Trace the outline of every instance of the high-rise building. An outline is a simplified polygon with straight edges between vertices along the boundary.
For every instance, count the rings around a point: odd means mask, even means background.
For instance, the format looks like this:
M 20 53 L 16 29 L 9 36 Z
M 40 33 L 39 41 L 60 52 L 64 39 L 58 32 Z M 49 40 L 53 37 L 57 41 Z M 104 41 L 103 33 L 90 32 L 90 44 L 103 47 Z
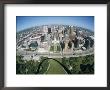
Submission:
M 77 37 L 75 37 L 74 43 L 74 47 L 77 48 L 79 47 L 79 41 Z
M 44 42 L 44 37 L 45 39 L 44 35 L 42 36 L 41 37 L 41 42 Z
M 48 27 L 49 26 L 45 25 L 43 27 L 43 32 L 46 33 L 48 32 Z
M 51 32 L 51 28 L 48 28 L 48 34 L 52 33 Z
M 85 41 L 84 47 L 87 49 L 91 48 L 90 47 L 90 39 L 91 38 L 87 37 L 86 36 Z

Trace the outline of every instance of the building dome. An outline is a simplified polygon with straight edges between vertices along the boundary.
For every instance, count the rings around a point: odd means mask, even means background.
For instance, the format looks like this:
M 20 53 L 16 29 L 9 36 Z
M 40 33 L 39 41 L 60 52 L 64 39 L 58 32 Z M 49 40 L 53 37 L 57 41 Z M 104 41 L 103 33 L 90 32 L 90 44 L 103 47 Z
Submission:
M 37 41 L 30 43 L 29 48 L 30 46 L 31 50 L 35 50 L 38 46 L 38 45 Z

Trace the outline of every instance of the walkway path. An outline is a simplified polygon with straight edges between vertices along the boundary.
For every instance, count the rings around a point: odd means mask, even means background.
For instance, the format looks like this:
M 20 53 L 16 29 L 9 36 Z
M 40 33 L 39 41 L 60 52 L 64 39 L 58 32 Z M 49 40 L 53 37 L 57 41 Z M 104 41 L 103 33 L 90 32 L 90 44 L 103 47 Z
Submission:
M 62 66 L 57 62 L 54 60 L 50 59 L 49 61 L 49 65 L 50 64 L 48 69 L 46 73 L 47 74 L 66 74 L 66 72 Z

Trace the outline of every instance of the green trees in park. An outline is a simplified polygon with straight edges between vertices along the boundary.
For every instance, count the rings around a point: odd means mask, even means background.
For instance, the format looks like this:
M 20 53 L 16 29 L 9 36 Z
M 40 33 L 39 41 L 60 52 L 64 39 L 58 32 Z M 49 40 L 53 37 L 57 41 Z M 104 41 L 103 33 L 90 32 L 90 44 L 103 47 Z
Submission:
M 51 59 L 59 62 L 71 73 L 69 74 L 94 74 L 94 55 L 88 55 L 86 56 L 74 57 L 67 58 L 65 57 L 61 58 L 57 58 Z M 50 63 L 48 58 L 46 57 L 40 57 L 40 60 L 39 61 L 33 60 L 28 60 L 30 61 L 24 60 L 23 61 L 23 56 L 16 56 L 16 74 L 46 74 L 46 72 L 48 68 L 49 64 Z M 53 71 L 54 73 L 54 70 Z
M 40 63 L 43 63 L 39 66 L 39 70 L 38 74 L 45 74 L 49 65 L 48 59 L 43 59 L 45 60 Z
M 66 57 L 62 58 L 62 64 L 66 66 L 68 69 L 69 70 L 70 70 L 72 74 L 93 74 L 94 72 L 94 55 L 88 55 L 86 56 L 76 57 L 64 58 Z
M 21 72 L 21 74 L 25 73 L 25 62 L 21 59 L 24 57 L 20 56 L 16 56 L 16 74 L 20 74 Z
M 23 60 L 22 56 L 17 56 L 16 59 L 16 74 L 35 74 L 37 70 L 37 68 L 39 64 L 39 62 L 31 60 L 27 61 L 28 60 Z
M 36 60 L 29 60 L 28 62 L 27 60 L 23 60 L 23 56 L 16 56 L 16 74 L 41 74 L 41 73 L 45 73 L 48 66 L 48 60 L 46 62 L 43 62 L 46 59 L 47 59 L 42 57 L 40 59 L 39 61 L 36 61 Z M 40 71 L 38 72 L 38 71 Z M 43 63 L 42 62 L 43 62 Z M 41 63 L 42 63 L 42 64 Z

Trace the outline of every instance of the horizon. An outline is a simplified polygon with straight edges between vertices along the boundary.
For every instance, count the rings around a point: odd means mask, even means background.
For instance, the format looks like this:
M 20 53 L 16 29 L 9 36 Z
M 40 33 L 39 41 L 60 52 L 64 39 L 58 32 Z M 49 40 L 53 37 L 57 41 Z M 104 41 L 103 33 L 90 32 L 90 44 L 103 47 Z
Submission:
M 24 31 L 28 29 L 41 26 L 45 26 L 47 24 L 43 25 L 45 24 L 41 25 L 32 26 L 27 28 L 25 28 L 19 31 L 17 31 L 17 33 L 20 32 Z M 83 28 L 84 28 L 92 32 L 94 32 L 94 30 L 91 30 L 87 28 L 78 26 L 72 25 L 70 26 L 73 26 Z M 64 24 L 49 24 L 46 26 L 51 25 L 64 25 Z M 66 25 L 68 24 L 65 24 L 65 26 Z M 69 26 L 70 25 L 68 25 L 68 26 Z
M 17 32 L 22 31 L 26 29 L 38 26 L 49 25 L 55 25 L 53 24 L 57 25 L 55 24 L 60 25 L 70 25 L 84 28 L 89 29 L 89 30 L 94 32 L 94 16 L 16 16 L 16 30 Z

